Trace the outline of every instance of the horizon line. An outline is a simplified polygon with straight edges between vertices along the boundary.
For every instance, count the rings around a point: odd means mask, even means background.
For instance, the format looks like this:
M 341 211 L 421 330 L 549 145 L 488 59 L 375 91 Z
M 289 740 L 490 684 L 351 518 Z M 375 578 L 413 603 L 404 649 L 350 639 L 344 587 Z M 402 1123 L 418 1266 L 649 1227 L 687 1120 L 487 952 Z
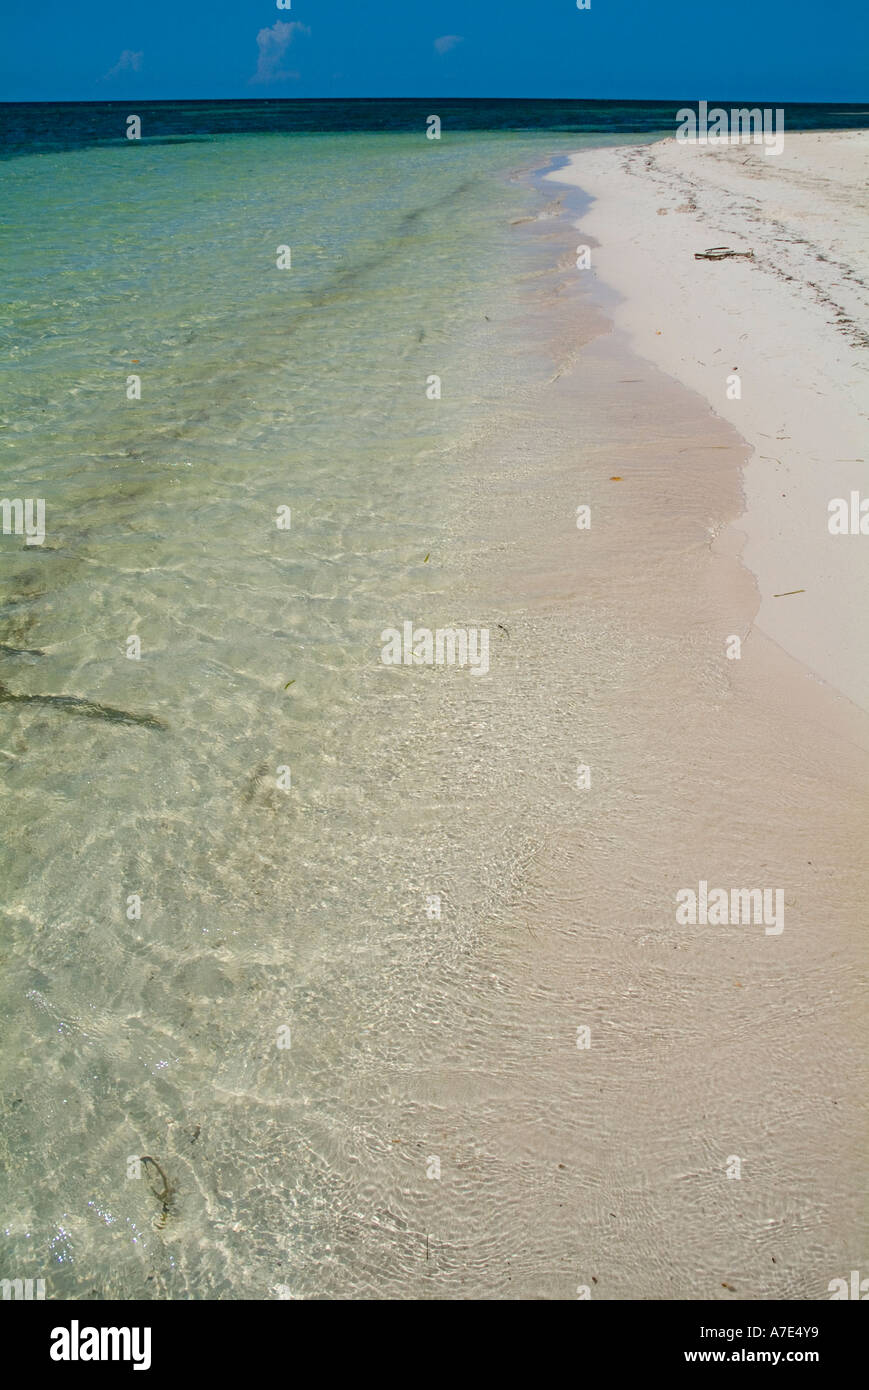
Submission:
M 128 104 L 132 101 L 174 104 L 185 102 L 242 102 L 247 103 L 358 101 L 363 102 L 405 101 L 448 102 L 496 101 L 574 103 L 668 104 L 679 101 L 698 102 L 707 98 L 660 97 L 538 96 L 507 96 L 503 95 L 477 96 L 386 95 L 368 96 L 246 96 L 150 97 L 139 93 L 120 97 L 0 99 L 0 106 L 45 105 Z M 824 106 L 839 105 L 849 107 L 861 106 L 866 102 L 869 115 L 869 95 L 861 101 L 851 101 L 845 98 L 813 99 L 776 97 L 750 100 L 755 105 L 791 103 L 806 106 Z M 749 99 L 730 97 L 727 101 L 749 103 Z

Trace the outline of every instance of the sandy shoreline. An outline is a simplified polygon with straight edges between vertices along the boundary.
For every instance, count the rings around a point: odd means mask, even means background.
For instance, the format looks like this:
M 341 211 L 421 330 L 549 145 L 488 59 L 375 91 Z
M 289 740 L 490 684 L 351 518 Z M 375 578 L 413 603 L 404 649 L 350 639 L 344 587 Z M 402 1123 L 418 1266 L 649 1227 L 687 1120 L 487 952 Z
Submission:
M 733 425 L 754 451 L 744 473 L 745 513 L 736 524 L 745 537 L 742 559 L 757 577 L 761 604 L 754 624 L 817 675 L 862 707 L 869 708 L 869 636 L 859 618 L 869 576 L 869 539 L 828 533 L 829 501 L 868 493 L 866 344 L 869 340 L 869 291 L 860 271 L 860 246 L 866 242 L 868 133 L 788 133 L 782 155 L 768 157 L 761 146 L 700 146 L 666 142 L 580 152 L 549 178 L 579 186 L 596 201 L 576 226 L 592 248 L 592 274 L 621 297 L 609 312 L 636 351 L 706 399 L 712 410 Z M 754 252 L 753 260 L 697 261 L 694 252 L 721 245 Z M 739 375 L 741 398 L 728 399 L 728 378 Z
M 603 244 L 594 254 L 601 280 L 578 278 L 552 207 L 528 233 L 550 238 L 559 263 L 522 325 L 523 350 L 532 357 L 546 344 L 554 367 L 548 383 L 506 421 L 473 492 L 485 525 L 473 579 L 479 611 L 497 611 L 511 633 L 499 656 L 499 680 L 516 680 L 515 697 L 534 709 L 542 670 L 556 677 L 545 698 L 559 719 L 533 742 L 541 770 L 566 788 L 559 819 L 515 873 L 507 902 L 480 923 L 471 968 L 451 992 L 451 1013 L 419 1073 L 396 1081 L 395 1112 L 414 1141 L 446 1156 L 443 1202 L 408 1181 L 402 1215 L 430 1233 L 431 1256 L 420 1274 L 408 1258 L 403 1279 L 421 1297 L 464 1296 L 545 1299 L 825 1299 L 831 1279 L 865 1263 L 862 1156 L 865 1129 L 865 1035 L 860 1006 L 867 882 L 862 856 L 869 780 L 869 718 L 839 689 L 861 666 L 830 662 L 819 681 L 755 621 L 760 593 L 743 551 L 745 436 L 675 369 L 656 362 L 625 331 L 658 292 L 631 263 L 604 255 L 603 198 L 581 228 Z M 775 887 L 784 893 L 784 931 L 770 936 L 757 926 L 679 926 L 674 912 L 678 891 L 699 881 Z M 630 149 L 583 154 L 578 182 L 587 190 L 586 159 L 612 177 L 611 227 L 642 214 L 615 193 Z M 617 310 L 622 331 L 611 329 L 609 291 L 620 269 L 637 275 L 636 295 Z M 818 548 L 804 519 L 799 559 L 821 573 L 818 553 L 827 542 L 825 487 Z M 726 660 L 723 638 L 736 632 L 750 635 L 741 661 Z M 837 638 L 860 611 L 839 595 Z M 578 531 L 573 516 L 580 503 L 591 507 L 591 529 Z M 739 263 L 694 263 L 705 274 L 742 270 Z M 592 771 L 588 788 L 570 790 L 580 762 Z M 770 515 L 748 517 L 759 544 Z M 809 481 L 793 456 L 789 466 L 803 490 Z M 702 230 L 700 248 L 727 239 Z
M 475 579 L 480 611 L 496 611 L 511 633 L 499 652 L 498 681 L 516 681 L 516 697 L 533 710 L 540 699 L 540 671 L 557 676 L 545 697 L 560 718 L 533 746 L 540 769 L 566 789 L 560 821 L 516 872 L 506 903 L 481 921 L 466 973 L 427 986 L 449 1008 L 423 1064 L 392 1082 L 395 1129 L 422 1152 L 444 1155 L 442 1193 L 428 1193 L 396 1149 L 394 1187 L 404 1180 L 403 1220 L 430 1233 L 430 1258 L 421 1268 L 409 1249 L 400 1277 L 416 1296 L 554 1299 L 823 1299 L 830 1280 L 863 1260 L 861 1150 L 865 1115 L 859 982 L 864 955 L 859 911 L 867 889 L 861 861 L 869 770 L 869 720 L 758 632 L 742 662 L 723 658 L 722 623 L 749 623 L 758 601 L 752 574 L 707 529 L 739 513 L 742 442 L 701 400 L 632 353 L 566 282 L 526 324 L 526 343 L 548 330 L 555 349 L 552 381 L 491 449 L 491 473 L 478 498 L 487 526 Z M 778 937 L 755 927 L 679 927 L 675 894 L 702 878 L 722 884 L 774 885 L 785 893 L 785 928 Z M 572 515 L 580 502 L 592 506 L 592 529 L 579 533 Z M 579 762 L 591 768 L 590 787 L 574 788 Z M 577 1029 L 589 1028 L 588 1050 L 577 1047 Z M 743 1165 L 739 1182 L 727 1177 L 734 1157 Z M 707 449 L 719 463 L 709 480 Z

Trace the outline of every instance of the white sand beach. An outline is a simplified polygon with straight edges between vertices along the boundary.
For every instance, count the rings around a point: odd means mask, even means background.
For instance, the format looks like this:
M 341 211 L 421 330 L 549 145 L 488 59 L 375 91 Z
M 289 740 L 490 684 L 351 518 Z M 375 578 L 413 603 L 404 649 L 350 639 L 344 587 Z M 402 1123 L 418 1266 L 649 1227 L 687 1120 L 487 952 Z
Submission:
M 782 154 L 769 154 L 762 145 L 699 145 L 667 140 L 656 144 L 581 152 L 551 178 L 577 184 L 596 201 L 578 225 L 582 239 L 592 244 L 592 272 L 621 296 L 611 315 L 637 352 L 707 399 L 713 411 L 730 422 L 754 450 L 744 475 L 745 513 L 737 524 L 746 537 L 742 558 L 757 577 L 761 601 L 755 625 L 813 672 L 864 708 L 869 707 L 869 634 L 860 619 L 869 577 L 869 538 L 828 533 L 828 502 L 869 494 L 867 343 L 869 339 L 869 290 L 859 256 L 869 241 L 867 179 L 868 133 L 786 133 Z M 695 260 L 693 254 L 718 245 L 755 253 L 752 259 Z M 740 379 L 741 398 L 729 400 L 726 388 L 732 373 Z

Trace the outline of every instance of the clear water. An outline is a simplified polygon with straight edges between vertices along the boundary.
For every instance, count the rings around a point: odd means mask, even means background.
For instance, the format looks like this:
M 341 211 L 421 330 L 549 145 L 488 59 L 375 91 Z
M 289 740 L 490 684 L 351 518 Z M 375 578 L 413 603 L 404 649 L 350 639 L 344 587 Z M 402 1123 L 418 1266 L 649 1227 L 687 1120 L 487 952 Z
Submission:
M 500 611 L 474 611 L 466 573 L 479 541 L 470 458 L 510 405 L 527 398 L 552 365 L 519 331 L 520 314 L 554 252 L 511 225 L 541 212 L 544 196 L 517 175 L 579 137 L 457 134 L 436 143 L 416 134 L 232 134 L 180 143 L 86 145 L 14 159 L 3 167 L 7 295 L 2 312 L 4 495 L 46 498 L 45 545 L 2 537 L 2 680 L 7 696 L 71 697 L 166 726 L 143 726 L 52 699 L 0 703 L 5 817 L 3 944 L 4 1266 L 45 1277 L 52 1297 L 273 1297 L 277 1284 L 317 1295 L 329 1230 L 350 1212 L 376 1212 L 383 1109 L 392 1071 L 418 1063 L 440 1015 L 425 986 L 452 970 L 538 840 L 546 777 L 529 740 L 540 714 L 516 699 L 515 683 L 455 671 L 386 669 L 379 660 L 381 630 L 394 624 L 489 626 L 495 643 Z M 176 1189 L 163 1230 L 159 1202 L 129 1160 L 153 1154 Z M 355 1256 L 346 1254 L 331 1291 L 359 1287 Z M 426 917 L 427 894 L 443 896 L 441 922 Z M 128 375 L 141 376 L 141 401 L 126 399 Z M 275 267 L 279 245 L 291 246 L 292 269 Z M 378 1253 L 359 1257 L 376 1288 Z M 430 373 L 442 378 L 441 400 L 425 395 Z M 291 530 L 275 526 L 279 506 L 292 508 Z M 130 636 L 141 639 L 141 659 L 126 656 Z

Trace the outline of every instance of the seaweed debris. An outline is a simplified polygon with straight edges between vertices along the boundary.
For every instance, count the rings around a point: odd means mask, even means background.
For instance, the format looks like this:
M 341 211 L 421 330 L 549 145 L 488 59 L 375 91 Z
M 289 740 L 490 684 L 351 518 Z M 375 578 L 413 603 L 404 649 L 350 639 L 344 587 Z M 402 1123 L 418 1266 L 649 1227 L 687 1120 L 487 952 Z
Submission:
M 104 705 L 80 697 L 65 695 L 36 695 L 14 694 L 0 681 L 0 704 L 13 703 L 39 704 L 51 707 L 57 707 L 67 710 L 70 714 L 102 719 L 112 722 L 163 730 L 169 728 L 164 722 L 155 716 L 135 713 Z

